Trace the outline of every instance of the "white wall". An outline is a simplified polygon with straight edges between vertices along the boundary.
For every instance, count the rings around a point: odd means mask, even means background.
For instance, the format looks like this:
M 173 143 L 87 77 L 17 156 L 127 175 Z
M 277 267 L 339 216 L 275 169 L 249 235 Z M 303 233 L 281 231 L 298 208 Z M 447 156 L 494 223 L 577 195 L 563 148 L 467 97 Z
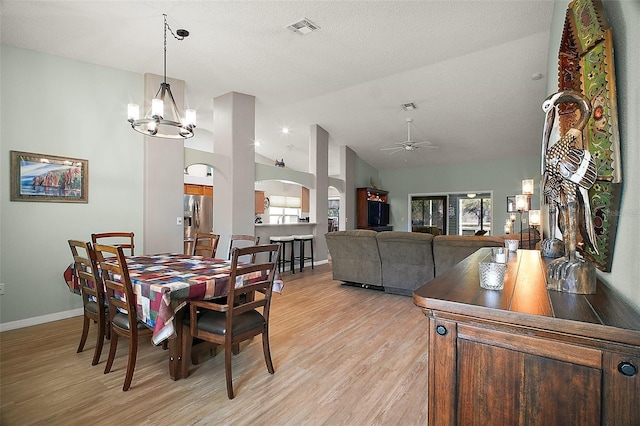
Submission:
M 5 284 L 5 294 L 0 296 L 0 325 L 41 316 L 53 319 L 67 311 L 81 308 L 81 298 L 68 292 L 62 273 L 72 258 L 66 241 L 71 238 L 89 241 L 91 233 L 118 230 L 134 231 L 141 253 L 143 237 L 143 136 L 133 131 L 126 120 L 127 102 L 142 104 L 143 79 L 141 75 L 0 45 L 1 65 L 1 115 L 0 162 L 2 171 L 0 182 L 1 223 L 0 228 L 0 281 Z M 88 204 L 9 201 L 9 150 L 14 150 L 87 159 L 89 163 L 89 200 Z

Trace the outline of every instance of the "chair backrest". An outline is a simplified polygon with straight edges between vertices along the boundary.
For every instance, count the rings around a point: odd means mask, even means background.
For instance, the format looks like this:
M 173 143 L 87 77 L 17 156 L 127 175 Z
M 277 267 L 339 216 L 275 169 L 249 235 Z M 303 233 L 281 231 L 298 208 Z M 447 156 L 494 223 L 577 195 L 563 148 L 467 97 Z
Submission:
M 94 245 L 98 243 L 105 245 L 109 245 L 126 249 L 130 249 L 130 255 L 134 256 L 134 232 L 106 232 L 104 233 L 97 233 L 91 234 L 92 241 Z
M 110 318 L 112 321 L 118 311 L 127 313 L 129 321 L 130 328 L 135 328 L 137 323 L 136 301 L 128 269 L 122 247 L 117 247 L 98 244 L 94 244 L 94 250 L 96 255 L 96 259 L 101 271 L 100 275 L 106 291 L 106 295 L 109 305 L 109 310 Z M 117 275 L 120 280 L 115 280 Z M 124 294 L 124 301 L 122 297 Z
M 216 255 L 219 239 L 219 235 L 212 233 L 196 233 L 193 254 L 194 256 L 199 255 L 214 258 Z
M 240 234 L 235 234 L 231 236 L 229 247 L 228 259 L 232 260 L 232 253 L 235 248 L 242 248 L 250 246 L 256 246 L 259 244 L 260 238 L 259 236 L 246 235 Z M 254 263 L 255 259 L 255 254 L 250 257 L 250 262 Z
M 232 267 L 229 279 L 229 285 L 227 297 L 227 304 L 229 308 L 226 319 L 227 325 L 226 330 L 232 330 L 233 318 L 247 311 L 262 308 L 262 315 L 268 325 L 268 321 L 273 284 L 278 263 L 279 249 L 279 244 L 270 244 L 266 245 L 259 245 L 233 249 L 232 256 Z M 260 259 L 265 258 L 270 260 L 258 263 L 242 263 L 239 259 L 244 256 L 253 257 L 262 253 Z M 246 280 L 243 285 L 237 285 L 237 279 Z M 261 293 L 264 297 L 250 297 L 257 292 Z M 259 275 L 252 279 L 251 275 Z
M 104 306 L 105 295 L 104 294 L 104 288 L 102 284 L 94 250 L 90 242 L 84 242 L 77 240 L 68 240 L 69 245 L 74 259 L 74 272 L 78 279 L 83 300 L 83 306 L 86 306 L 90 297 L 94 297 L 97 306 Z

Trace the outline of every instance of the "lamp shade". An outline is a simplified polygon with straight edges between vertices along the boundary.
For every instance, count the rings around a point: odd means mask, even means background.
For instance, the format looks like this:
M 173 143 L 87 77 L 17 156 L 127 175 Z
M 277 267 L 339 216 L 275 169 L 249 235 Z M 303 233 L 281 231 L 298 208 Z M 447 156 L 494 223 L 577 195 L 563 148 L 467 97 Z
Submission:
M 525 195 L 532 195 L 534 192 L 534 180 L 532 179 L 524 179 L 526 180 L 522 180 L 522 193 Z
M 537 226 L 541 224 L 540 219 L 541 221 L 541 217 L 540 210 L 530 210 L 529 213 L 529 221 L 530 225 L 532 225 Z
M 521 194 L 520 195 L 516 195 L 516 208 L 520 211 L 528 211 L 529 209 L 529 198 L 527 195 Z

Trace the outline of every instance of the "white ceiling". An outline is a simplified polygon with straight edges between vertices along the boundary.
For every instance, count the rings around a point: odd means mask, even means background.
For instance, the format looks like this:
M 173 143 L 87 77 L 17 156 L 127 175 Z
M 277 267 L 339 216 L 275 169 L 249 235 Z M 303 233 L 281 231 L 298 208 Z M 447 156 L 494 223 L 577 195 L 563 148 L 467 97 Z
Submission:
M 309 125 L 318 124 L 330 133 L 330 174 L 338 174 L 338 145 L 348 145 L 364 160 L 378 169 L 422 166 L 539 154 L 543 115 L 540 106 L 545 96 L 549 34 L 553 5 L 552 0 L 330 1 L 1 1 L 1 40 L 4 44 L 139 73 L 163 74 L 163 12 L 173 30 L 185 28 L 192 34 L 183 41 L 167 39 L 167 76 L 186 81 L 188 106 L 198 110 L 197 136 L 187 142 L 203 146 L 213 146 L 213 99 L 232 90 L 256 96 L 256 138 L 263 144 L 255 150 L 269 159 L 284 158 L 288 167 L 307 171 Z M 413 118 L 412 136 L 415 141 L 427 140 L 440 148 L 390 155 L 382 149 L 406 140 L 406 118 Z M 284 27 L 306 17 L 322 28 L 304 37 Z M 411 112 L 401 111 L 400 104 L 414 102 L 419 108 Z M 289 126 L 291 134 L 283 135 L 279 128 Z M 541 80 L 531 80 L 534 73 L 543 73 Z

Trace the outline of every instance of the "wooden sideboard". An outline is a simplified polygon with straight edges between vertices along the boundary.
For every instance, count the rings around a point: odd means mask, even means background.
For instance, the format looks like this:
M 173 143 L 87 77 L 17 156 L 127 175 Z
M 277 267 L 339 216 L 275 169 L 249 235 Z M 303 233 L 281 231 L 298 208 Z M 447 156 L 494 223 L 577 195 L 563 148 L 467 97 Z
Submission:
M 546 290 L 546 267 L 537 250 L 522 250 L 510 254 L 503 291 L 484 290 L 479 286 L 478 263 L 491 257 L 490 249 L 484 247 L 452 269 L 416 290 L 413 296 L 414 303 L 423 308 L 429 322 L 428 346 L 429 356 L 428 424 L 447 425 L 640 425 L 640 315 L 599 280 L 595 295 L 579 295 Z

